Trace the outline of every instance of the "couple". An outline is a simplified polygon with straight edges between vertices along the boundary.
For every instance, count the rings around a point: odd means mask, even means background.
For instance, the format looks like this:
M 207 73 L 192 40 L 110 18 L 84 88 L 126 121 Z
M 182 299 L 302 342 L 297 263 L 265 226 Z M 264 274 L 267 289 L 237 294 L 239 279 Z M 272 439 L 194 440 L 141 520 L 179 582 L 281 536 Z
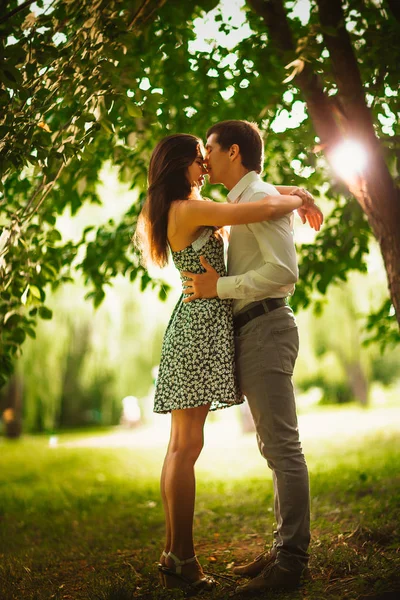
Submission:
M 174 310 L 165 334 L 155 395 L 154 412 L 171 414 L 171 436 L 161 475 L 161 491 L 166 523 L 166 539 L 159 565 L 160 580 L 165 587 L 211 590 L 216 582 L 205 575 L 195 555 L 193 539 L 193 521 L 195 498 L 194 466 L 203 446 L 203 427 L 209 411 L 241 403 L 246 395 L 255 424 L 259 449 L 273 473 L 276 529 L 273 547 L 248 564 L 234 569 L 234 573 L 252 580 L 237 588 L 237 592 L 256 592 L 278 587 L 296 587 L 307 565 L 310 535 L 308 471 L 299 439 L 292 376 L 298 350 L 298 335 L 295 320 L 285 298 L 293 293 L 298 274 L 293 237 L 293 210 L 297 209 L 303 221 L 318 231 L 322 222 L 322 214 L 306 190 L 287 186 L 274 186 L 260 180 L 263 162 L 263 142 L 256 124 L 237 120 L 218 123 L 208 130 L 205 150 L 200 139 L 188 134 L 169 135 L 156 146 L 150 161 L 148 195 L 138 221 L 136 238 L 145 257 L 161 267 L 167 263 L 169 251 L 182 277 L 183 293 Z M 211 183 L 222 183 L 229 191 L 227 203 L 216 203 L 200 196 L 206 173 Z M 224 261 L 223 228 L 231 224 L 227 275 Z

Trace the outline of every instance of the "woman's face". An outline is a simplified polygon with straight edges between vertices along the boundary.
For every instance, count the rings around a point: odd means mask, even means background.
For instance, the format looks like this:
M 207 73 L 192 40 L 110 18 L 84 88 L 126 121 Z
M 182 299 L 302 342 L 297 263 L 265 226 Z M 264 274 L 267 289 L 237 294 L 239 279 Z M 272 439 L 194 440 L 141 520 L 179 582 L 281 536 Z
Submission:
M 221 183 L 225 184 L 225 180 L 226 174 L 230 172 L 232 164 L 229 158 L 229 151 L 222 149 L 218 141 L 218 134 L 214 133 L 208 137 L 206 145 L 206 164 L 210 184 Z
M 197 147 L 197 154 L 196 158 L 191 165 L 187 168 L 187 176 L 190 183 L 192 187 L 196 187 L 201 188 L 204 183 L 204 177 L 207 172 L 204 163 L 204 157 L 205 153 L 202 147 Z

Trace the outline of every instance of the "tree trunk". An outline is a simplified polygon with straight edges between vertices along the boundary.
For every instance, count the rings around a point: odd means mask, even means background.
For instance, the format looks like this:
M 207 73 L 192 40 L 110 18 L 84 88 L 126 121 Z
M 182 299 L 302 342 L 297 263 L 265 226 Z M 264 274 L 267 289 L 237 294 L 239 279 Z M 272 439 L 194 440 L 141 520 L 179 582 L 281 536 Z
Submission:
M 368 214 L 370 224 L 375 236 L 378 240 L 383 258 L 388 280 L 390 295 L 396 314 L 397 319 L 400 328 L 400 237 L 399 233 L 400 225 L 400 215 L 393 215 L 394 211 L 382 212 L 378 220 Z M 399 205 L 400 201 L 399 193 L 391 195 L 390 201 Z M 373 199 L 376 203 L 380 202 L 383 207 L 387 198 L 377 196 Z
M 341 0 L 317 0 L 324 39 L 331 57 L 332 69 L 337 84 L 339 96 L 347 118 L 347 132 L 363 143 L 368 154 L 369 162 L 364 179 L 358 189 L 349 186 L 366 214 L 381 249 L 387 275 L 390 294 L 396 312 L 397 320 L 400 327 L 400 238 L 399 234 L 400 218 L 399 190 L 397 189 L 386 164 L 381 145 L 375 134 L 372 115 L 366 103 L 363 85 L 349 34 L 345 26 L 345 17 Z M 333 29 L 335 33 L 331 35 L 327 32 Z
M 365 147 L 369 160 L 367 173 L 356 183 L 346 183 L 367 216 L 372 230 L 379 243 L 385 266 L 390 294 L 400 328 L 400 203 L 399 192 L 386 165 L 381 145 L 375 134 L 372 116 L 366 103 L 363 86 L 357 62 L 345 24 L 345 18 L 341 0 L 317 0 L 325 42 L 330 54 L 332 67 L 338 90 L 337 98 L 340 106 L 339 124 L 337 107 L 323 90 L 323 84 L 319 76 L 314 73 L 310 64 L 306 62 L 301 73 L 297 74 L 294 80 L 303 93 L 312 122 L 329 162 L 331 154 L 338 142 L 348 136 L 359 140 Z M 248 0 L 248 4 L 265 22 L 271 42 L 286 62 L 292 61 L 296 52 L 285 8 L 282 0 Z M 335 35 L 328 34 L 333 30 Z
M 348 381 L 352 391 L 353 398 L 359 402 L 364 408 L 368 405 L 369 395 L 369 384 L 361 365 L 359 361 L 356 361 L 349 363 L 342 361 L 345 369 Z
M 22 380 L 15 374 L 10 380 L 5 391 L 5 403 L 7 407 L 3 413 L 3 419 L 5 426 L 5 433 L 7 438 L 19 438 L 22 431 Z
M 400 22 L 400 4 L 398 0 L 386 0 L 386 2 L 393 16 Z

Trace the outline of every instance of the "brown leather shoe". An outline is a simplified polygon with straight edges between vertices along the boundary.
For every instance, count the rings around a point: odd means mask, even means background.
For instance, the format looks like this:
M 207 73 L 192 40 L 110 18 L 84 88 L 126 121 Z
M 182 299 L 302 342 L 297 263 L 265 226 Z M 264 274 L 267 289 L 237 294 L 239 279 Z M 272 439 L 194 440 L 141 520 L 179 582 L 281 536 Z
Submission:
M 276 558 L 276 551 L 274 547 L 272 550 L 263 552 L 259 555 L 251 562 L 243 565 L 237 566 L 232 569 L 232 573 L 233 573 L 242 577 L 248 577 L 253 578 L 259 575 L 266 567 L 274 562 Z
M 270 564 L 263 570 L 261 574 L 245 584 L 237 587 L 234 594 L 250 594 L 257 593 L 271 589 L 294 589 L 300 586 L 304 575 L 308 572 L 308 567 L 302 571 L 294 571 L 286 569 L 275 562 Z

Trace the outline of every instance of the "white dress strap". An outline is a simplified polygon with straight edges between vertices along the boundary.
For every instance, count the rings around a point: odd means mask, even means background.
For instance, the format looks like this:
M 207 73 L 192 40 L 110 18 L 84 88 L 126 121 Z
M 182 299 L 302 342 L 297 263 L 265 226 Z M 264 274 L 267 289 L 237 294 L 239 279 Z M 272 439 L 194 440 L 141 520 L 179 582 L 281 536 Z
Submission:
M 191 244 L 192 248 L 196 251 L 200 251 L 207 242 L 211 235 L 213 231 L 214 230 L 210 227 L 206 227 L 201 233 Z

